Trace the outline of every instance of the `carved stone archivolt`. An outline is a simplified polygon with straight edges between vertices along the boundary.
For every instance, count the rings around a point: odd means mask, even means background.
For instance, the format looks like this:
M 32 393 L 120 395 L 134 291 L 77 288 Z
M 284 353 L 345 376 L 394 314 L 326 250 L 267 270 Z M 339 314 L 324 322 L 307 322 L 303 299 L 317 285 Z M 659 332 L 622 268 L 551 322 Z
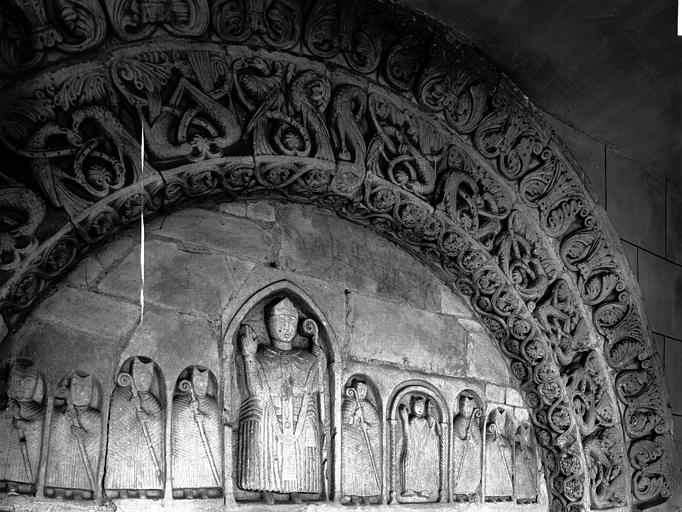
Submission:
M 653 505 L 667 500 L 674 485 L 670 468 L 671 421 L 663 384 L 635 282 L 609 222 L 584 189 L 576 166 L 524 96 L 480 54 L 433 22 L 401 6 L 380 2 L 314 1 L 305 8 L 296 0 L 253 2 L 242 0 L 152 2 L 69 0 L 57 7 L 43 1 L 3 4 L 0 55 L 3 170 L 0 181 L 0 309 L 7 324 L 15 329 L 52 281 L 62 276 L 88 247 L 136 220 L 197 198 L 217 195 L 241 199 L 271 197 L 315 204 L 384 235 L 433 268 L 449 286 L 466 296 L 508 359 L 530 409 L 533 428 L 544 464 L 552 511 Z M 584 413 L 584 404 L 610 411 L 597 420 Z M 574 370 L 588 362 L 599 370 L 583 379 Z M 408 418 L 419 418 L 407 402 Z

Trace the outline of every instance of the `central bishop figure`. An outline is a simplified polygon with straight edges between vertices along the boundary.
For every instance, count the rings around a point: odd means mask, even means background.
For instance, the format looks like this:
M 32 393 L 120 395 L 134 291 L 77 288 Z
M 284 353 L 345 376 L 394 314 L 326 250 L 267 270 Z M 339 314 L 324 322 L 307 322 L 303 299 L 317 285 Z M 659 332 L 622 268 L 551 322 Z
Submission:
M 249 395 L 241 404 L 239 419 L 238 460 L 239 464 L 238 486 L 244 490 L 261 491 L 264 502 L 275 504 L 275 494 L 288 495 L 293 502 L 301 503 L 303 494 L 315 494 L 317 499 L 324 493 L 323 462 L 323 442 L 327 415 L 323 405 L 329 401 L 326 380 L 326 356 L 317 339 L 317 328 L 312 320 L 304 320 L 304 327 L 312 336 L 312 350 L 293 348 L 293 341 L 297 333 L 298 311 L 291 301 L 285 298 L 266 311 L 266 326 L 271 345 L 258 348 L 256 334 L 250 326 L 244 325 L 239 333 L 244 361 L 246 385 Z

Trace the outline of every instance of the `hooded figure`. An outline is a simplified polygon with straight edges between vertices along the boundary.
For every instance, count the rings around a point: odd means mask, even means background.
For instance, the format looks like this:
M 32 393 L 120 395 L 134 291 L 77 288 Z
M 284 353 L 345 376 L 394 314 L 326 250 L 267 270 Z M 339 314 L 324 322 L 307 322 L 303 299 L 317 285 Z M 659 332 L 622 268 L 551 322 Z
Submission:
M 487 424 L 485 478 L 485 489 L 486 501 L 511 501 L 513 493 L 512 483 L 513 473 L 512 447 L 508 438 L 507 421 L 507 413 L 505 409 L 499 407 L 490 411 Z
M 92 499 L 97 489 L 97 475 L 102 427 L 102 420 L 99 408 L 99 390 L 91 375 L 84 372 L 77 371 L 60 383 L 55 401 L 51 428 L 45 486 L 45 495 L 49 497 L 61 497 L 69 499 Z
M 7 491 L 11 493 L 34 494 L 40 459 L 44 417 L 43 382 L 35 365 L 29 360 L 19 359 L 10 366 L 8 393 L 8 405 L 0 414 L 0 491 Z
M 477 404 L 475 395 L 469 391 L 464 391 L 459 395 L 458 412 L 453 421 L 453 446 L 452 450 L 453 470 L 453 484 L 452 493 L 455 501 L 474 501 L 480 491 L 482 475 L 481 459 L 482 449 L 482 431 L 481 410 Z
M 433 402 L 429 400 L 428 405 L 424 397 L 412 397 L 411 415 L 403 404 L 399 407 L 403 428 L 404 447 L 403 458 L 403 497 L 411 497 L 415 496 L 430 500 L 436 496 L 439 490 L 440 460 L 438 423 L 433 410 Z

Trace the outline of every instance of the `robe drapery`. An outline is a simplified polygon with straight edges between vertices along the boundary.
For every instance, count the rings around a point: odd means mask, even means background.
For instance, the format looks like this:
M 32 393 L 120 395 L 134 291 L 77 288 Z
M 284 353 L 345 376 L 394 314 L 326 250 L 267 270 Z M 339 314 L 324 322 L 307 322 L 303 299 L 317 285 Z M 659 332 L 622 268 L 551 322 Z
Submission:
M 238 477 L 239 487 L 245 490 L 287 493 L 322 493 L 322 437 L 319 407 L 320 380 L 316 356 L 302 349 L 283 350 L 267 347 L 252 356 L 245 357 L 246 377 L 250 395 L 242 404 L 240 410 L 238 442 L 239 473 Z
M 5 490 L 12 487 L 20 493 L 33 494 L 39 467 L 43 425 L 43 408 L 40 404 L 32 400 L 15 402 L 0 413 L 0 490 Z M 20 439 L 22 432 L 13 426 L 13 420 L 14 416 L 25 422 L 23 433 L 30 470 L 30 475 L 27 471 L 22 446 Z M 10 400 L 10 404 L 14 401 Z
M 342 491 L 344 495 L 366 497 L 381 495 L 381 454 L 380 417 L 373 404 L 365 398 L 359 401 L 361 405 L 371 452 L 361 426 L 358 412 L 358 407 L 355 398 L 345 398 L 342 404 L 342 469 Z M 380 482 L 377 482 L 371 460 L 373 455 Z
M 439 444 L 435 421 L 431 423 L 427 418 L 412 416 L 406 424 L 404 434 L 405 439 L 403 465 L 403 492 L 411 491 L 418 494 L 427 494 L 431 496 L 439 490 L 440 461 Z
M 60 490 L 79 490 L 91 493 L 95 491 L 90 483 L 86 467 L 81 454 L 77 439 L 71 428 L 73 424 L 65 407 L 54 409 L 51 428 L 45 486 L 49 495 L 49 489 Z M 98 463 L 100 450 L 101 428 L 101 413 L 92 407 L 76 407 L 70 414 L 78 414 L 78 421 L 82 427 L 83 443 L 94 478 L 97 479 Z
M 514 476 L 514 481 L 515 495 L 518 501 L 531 502 L 537 500 L 537 480 L 538 476 L 537 461 L 534 450 L 531 446 L 527 446 L 517 443 L 515 446 L 515 454 L 514 463 L 515 467 Z
M 486 439 L 485 490 L 486 496 L 493 497 L 510 497 L 513 495 L 512 482 L 513 463 L 512 458 L 512 449 L 508 440 L 503 436 L 498 434 L 495 436 L 491 436 Z
M 479 491 L 482 474 L 481 459 L 482 442 L 480 424 L 476 419 L 471 420 L 462 415 L 457 415 L 453 423 L 453 454 L 452 452 L 454 482 L 452 494 L 463 496 L 471 496 Z
M 177 394 L 173 400 L 171 436 L 172 462 L 172 483 L 173 489 L 213 489 L 223 487 L 220 479 L 222 474 L 221 435 L 221 411 L 215 398 L 207 395 L 197 397 L 197 404 L 207 442 L 206 448 L 203 443 L 198 425 L 195 419 L 195 415 L 190 406 L 192 395 L 188 392 L 181 394 Z M 210 452 L 219 476 L 217 482 L 213 474 L 207 448 Z
M 147 414 L 137 412 L 135 404 L 131 400 L 132 394 L 129 387 L 118 386 L 112 394 L 110 409 L 109 434 L 106 464 L 105 485 L 106 490 L 149 490 L 162 491 L 164 487 L 164 414 L 159 400 L 150 392 L 139 392 L 142 410 Z M 145 421 L 153 449 L 162 474 L 158 475 L 141 422 L 138 418 L 138 413 L 140 418 Z

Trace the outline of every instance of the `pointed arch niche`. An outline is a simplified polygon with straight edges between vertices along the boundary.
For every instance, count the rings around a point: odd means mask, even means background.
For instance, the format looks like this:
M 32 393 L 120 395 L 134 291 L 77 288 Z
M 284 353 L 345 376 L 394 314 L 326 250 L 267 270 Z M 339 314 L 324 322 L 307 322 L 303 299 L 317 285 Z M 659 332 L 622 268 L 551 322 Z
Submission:
M 0 346 L 4 358 L 27 354 L 46 363 L 48 386 L 80 360 L 93 362 L 81 367 L 101 379 L 105 397 L 111 393 L 116 360 L 138 354 L 151 358 L 171 377 L 194 363 L 216 372 L 225 359 L 223 311 L 244 303 L 251 294 L 293 273 L 340 285 L 341 294 L 326 292 L 320 282 L 296 282 L 326 312 L 340 350 L 364 350 L 361 357 L 452 378 L 466 378 L 467 352 L 461 340 L 485 336 L 461 327 L 473 318 L 450 325 L 443 310 L 458 310 L 449 290 L 462 297 L 505 359 L 526 404 L 544 469 L 550 511 L 665 507 L 673 491 L 671 419 L 665 387 L 639 292 L 617 236 L 601 207 L 593 201 L 580 169 L 528 99 L 480 53 L 443 26 L 402 6 L 386 2 L 272 0 L 264 13 L 243 0 L 193 1 L 168 19 L 150 6 L 139 16 L 125 0 L 80 0 L 76 24 L 41 1 L 1 9 L 7 21 L 0 30 L 1 149 L 4 166 L 0 171 L 0 312 L 9 334 Z M 433 313 L 432 349 L 443 355 L 424 367 L 417 344 L 398 345 L 393 338 L 377 341 L 403 318 L 421 322 L 399 308 L 379 309 L 369 298 L 354 310 L 352 301 L 362 293 Z M 124 229 L 139 225 L 142 216 L 150 233 L 146 283 L 165 282 L 144 290 L 150 305 L 140 328 L 134 239 Z M 462 389 L 471 388 L 490 403 L 489 391 L 464 383 L 443 399 L 449 407 Z M 68 317 L 74 305 L 95 307 L 101 316 Z M 374 382 L 385 401 L 396 382 Z M 49 341 L 35 341 L 47 323 L 56 326 Z M 343 382 L 335 377 L 329 394 L 338 402 Z M 89 339 L 91 354 L 73 351 Z M 421 265 L 405 265 L 406 254 L 418 259 Z M 376 246 L 349 242 L 362 236 Z M 336 487 L 330 486 L 329 499 L 338 499 Z M 204 342 L 182 344 L 183 336 Z M 124 341 L 135 345 L 117 353 Z M 83 259 L 77 273 L 64 277 Z

